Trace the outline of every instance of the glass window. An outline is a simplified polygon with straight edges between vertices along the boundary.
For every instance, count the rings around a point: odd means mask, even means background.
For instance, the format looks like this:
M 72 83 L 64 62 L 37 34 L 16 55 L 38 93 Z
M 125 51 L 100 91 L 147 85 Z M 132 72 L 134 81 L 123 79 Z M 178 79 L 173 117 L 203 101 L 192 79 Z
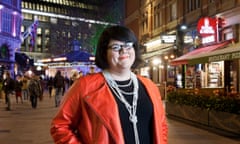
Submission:
M 78 39 L 81 39 L 81 33 L 78 33 Z
M 37 28 L 37 34 L 40 35 L 42 34 L 42 28 Z
M 2 11 L 2 29 L 3 31 L 9 33 L 10 35 L 12 31 L 11 27 L 12 29 L 12 15 L 9 13 L 5 11 Z
M 25 27 L 23 26 L 21 26 L 21 32 L 23 33 L 25 31 Z
M 45 46 L 49 44 L 49 40 L 50 38 L 49 37 L 45 37 L 44 46 L 45 44 Z
M 57 18 L 50 18 L 50 22 L 53 24 L 57 24 L 58 20 L 57 22 Z
M 10 5 L 12 4 L 12 0 L 2 0 L 2 2 Z
M 32 14 L 27 13 L 23 13 L 24 19 L 27 20 L 32 20 Z
M 45 29 L 45 35 L 48 36 L 50 35 L 50 30 L 49 29 Z
M 175 20 L 177 17 L 177 10 L 176 3 L 175 3 L 171 5 L 171 20 Z
M 62 31 L 62 37 L 65 37 L 66 36 L 66 32 L 64 31 Z
M 40 44 L 37 48 L 36 52 L 42 52 L 42 49 Z
M 32 3 L 29 3 L 28 5 L 29 7 L 27 8 L 32 9 Z
M 36 6 L 33 2 L 32 4 L 32 9 L 35 10 L 36 8 Z
M 42 45 L 42 40 L 41 36 L 38 36 L 37 39 L 37 45 Z
M 68 32 L 68 38 L 71 38 L 71 34 L 72 33 Z
M 43 5 L 40 5 L 40 11 L 43 11 L 44 9 Z

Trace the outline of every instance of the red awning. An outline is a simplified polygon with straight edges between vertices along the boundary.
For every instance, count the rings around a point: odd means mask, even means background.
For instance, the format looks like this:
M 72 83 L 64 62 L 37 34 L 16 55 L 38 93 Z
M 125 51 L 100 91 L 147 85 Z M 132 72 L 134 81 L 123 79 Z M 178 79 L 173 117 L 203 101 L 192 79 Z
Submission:
M 188 64 L 189 60 L 191 60 L 191 57 L 194 56 L 201 54 L 206 53 L 213 51 L 217 49 L 219 49 L 226 45 L 230 43 L 230 41 L 227 41 L 225 42 L 213 45 L 200 48 L 199 48 L 187 53 L 186 54 L 179 57 L 173 60 L 172 60 L 170 64 L 174 66 L 178 65 L 187 64 Z

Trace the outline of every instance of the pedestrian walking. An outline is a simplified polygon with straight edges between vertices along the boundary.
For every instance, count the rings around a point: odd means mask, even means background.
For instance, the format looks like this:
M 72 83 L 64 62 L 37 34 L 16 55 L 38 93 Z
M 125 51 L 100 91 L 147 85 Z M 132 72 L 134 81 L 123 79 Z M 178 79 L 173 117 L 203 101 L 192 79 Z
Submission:
M 30 99 L 32 108 L 35 108 L 33 109 L 37 108 L 38 98 L 40 99 L 41 96 L 43 92 L 43 89 L 42 89 L 40 81 L 38 76 L 32 76 L 32 78 L 30 80 L 28 88 L 29 90 Z
M 71 71 L 70 80 L 70 87 L 74 82 L 75 80 L 79 78 L 79 72 L 78 71 L 74 69 L 74 70 Z
M 23 76 L 22 81 L 22 92 L 23 98 L 24 100 L 28 100 L 29 94 L 28 90 L 29 78 L 27 76 Z
M 20 76 L 17 76 L 15 82 L 15 89 L 16 103 L 18 103 L 18 100 L 20 97 L 21 103 L 23 103 L 22 92 L 22 88 L 23 84 Z
M 11 75 L 9 71 L 8 70 L 5 74 L 5 77 L 3 81 L 3 88 L 5 95 L 5 102 L 7 105 L 6 110 L 11 110 L 11 104 L 10 95 L 13 93 L 15 84 L 14 79 L 11 78 Z
M 49 98 L 51 98 L 53 93 L 52 93 L 54 85 L 53 77 L 50 77 L 47 81 L 47 85 L 49 96 Z
M 57 71 L 55 76 L 54 79 L 55 96 L 55 107 L 58 107 L 60 104 L 63 91 L 65 86 L 65 82 L 64 78 L 61 74 L 61 71 Z

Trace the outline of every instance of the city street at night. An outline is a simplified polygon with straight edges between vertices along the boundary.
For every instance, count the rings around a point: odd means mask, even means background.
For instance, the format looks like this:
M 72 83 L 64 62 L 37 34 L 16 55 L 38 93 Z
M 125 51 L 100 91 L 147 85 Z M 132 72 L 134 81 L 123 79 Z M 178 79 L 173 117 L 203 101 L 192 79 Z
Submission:
M 50 123 L 52 118 L 56 112 L 58 108 L 54 107 L 54 98 L 49 98 L 45 92 L 43 101 L 39 101 L 37 109 L 32 109 L 29 101 L 25 100 L 21 103 L 16 103 L 14 95 L 12 98 L 12 111 L 5 111 L 5 106 L 4 99 L 0 99 L 0 138 L 1 144 L 52 144 L 54 143 L 50 135 Z M 169 131 L 169 136 L 168 138 L 169 144 L 230 144 L 240 144 L 240 140 L 236 140 L 221 136 L 211 132 L 191 126 L 181 122 L 172 119 L 168 119 Z

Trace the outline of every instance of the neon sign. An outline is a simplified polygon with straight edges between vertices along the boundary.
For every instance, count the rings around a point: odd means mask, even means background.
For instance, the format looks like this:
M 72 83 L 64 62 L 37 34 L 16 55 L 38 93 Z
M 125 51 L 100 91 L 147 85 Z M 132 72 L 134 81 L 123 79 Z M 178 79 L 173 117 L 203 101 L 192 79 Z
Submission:
M 208 43 L 217 41 L 217 33 L 216 24 L 216 20 L 215 18 L 205 17 L 203 18 L 201 18 L 198 22 L 197 29 L 202 38 L 202 41 L 203 45 L 204 43 Z

